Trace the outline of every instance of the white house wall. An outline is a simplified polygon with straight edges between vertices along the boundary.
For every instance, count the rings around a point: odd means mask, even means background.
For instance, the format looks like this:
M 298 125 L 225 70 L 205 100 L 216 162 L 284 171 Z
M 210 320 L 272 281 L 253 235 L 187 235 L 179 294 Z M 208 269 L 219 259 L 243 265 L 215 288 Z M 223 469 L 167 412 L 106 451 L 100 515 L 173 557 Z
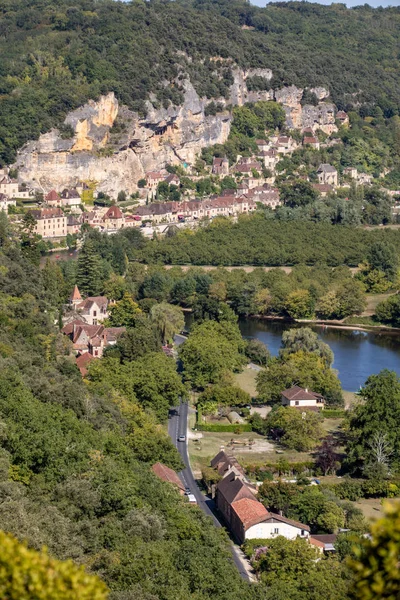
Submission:
M 309 533 L 305 530 L 303 536 L 301 536 L 302 530 L 286 523 L 278 522 L 271 523 L 265 522 L 254 525 L 245 532 L 245 539 L 265 539 L 274 538 L 279 536 L 283 536 L 287 539 L 294 539 L 299 536 L 304 537 L 308 537 Z M 278 532 L 274 533 L 277 528 Z

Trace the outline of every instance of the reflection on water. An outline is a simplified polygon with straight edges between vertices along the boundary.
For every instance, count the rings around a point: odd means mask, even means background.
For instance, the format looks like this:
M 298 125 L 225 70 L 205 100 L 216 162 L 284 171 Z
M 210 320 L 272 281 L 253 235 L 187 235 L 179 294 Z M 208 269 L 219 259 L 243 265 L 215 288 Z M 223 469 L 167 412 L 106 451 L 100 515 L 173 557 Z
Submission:
M 338 371 L 343 389 L 350 391 L 357 391 L 369 375 L 378 373 L 385 368 L 396 371 L 400 376 L 400 336 L 387 333 L 383 334 L 328 328 L 323 329 L 317 326 L 310 327 L 317 332 L 320 338 L 330 346 L 335 356 L 333 367 Z M 287 329 L 301 326 L 281 322 L 252 319 L 241 320 L 239 324 L 243 336 L 247 338 L 254 337 L 266 343 L 272 355 L 277 355 L 281 344 L 282 333 Z

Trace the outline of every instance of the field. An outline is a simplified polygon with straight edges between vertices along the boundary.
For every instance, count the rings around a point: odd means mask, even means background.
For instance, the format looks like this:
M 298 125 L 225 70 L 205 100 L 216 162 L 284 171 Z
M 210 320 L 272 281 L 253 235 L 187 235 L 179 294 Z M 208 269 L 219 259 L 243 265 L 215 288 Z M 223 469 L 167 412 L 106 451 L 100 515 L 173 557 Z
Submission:
M 389 296 L 394 295 L 391 293 L 386 293 L 382 294 L 370 294 L 366 296 L 367 301 L 367 305 L 364 311 L 361 316 L 364 317 L 372 316 L 375 312 L 376 307 L 381 301 L 386 300 Z
M 234 375 L 236 385 L 237 385 L 246 392 L 253 398 L 257 396 L 256 381 L 257 371 L 250 368 L 245 368 L 242 372 Z

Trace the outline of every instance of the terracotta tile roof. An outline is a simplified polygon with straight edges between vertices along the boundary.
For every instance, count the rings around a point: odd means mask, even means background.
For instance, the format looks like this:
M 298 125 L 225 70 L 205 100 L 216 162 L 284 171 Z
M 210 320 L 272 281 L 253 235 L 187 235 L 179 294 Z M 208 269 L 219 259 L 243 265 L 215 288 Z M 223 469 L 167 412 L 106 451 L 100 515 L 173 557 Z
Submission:
M 181 491 L 186 490 L 182 482 L 176 472 L 167 466 L 159 462 L 157 462 L 151 467 L 156 476 L 162 480 L 177 486 Z
M 119 207 L 114 205 L 109 208 L 106 212 L 104 216 L 104 219 L 122 219 L 123 215 Z
M 80 300 L 82 299 L 77 285 L 75 285 L 72 293 L 69 299 L 72 301 L 73 300 Z
M 278 522 L 282 522 L 290 525 L 299 529 L 304 530 L 309 532 L 311 528 L 307 525 L 297 521 L 290 519 L 287 518 L 281 515 L 273 513 L 269 513 L 268 521 L 269 520 L 273 522 L 277 521 Z
M 318 143 L 318 139 L 315 137 L 309 137 L 305 136 L 303 140 L 303 144 L 316 144 Z
M 90 363 L 96 358 L 89 353 L 85 353 L 75 358 L 75 362 L 80 371 L 82 376 L 86 376 L 88 374 L 88 370 L 87 368 Z
M 61 208 L 41 208 L 43 209 L 33 210 L 30 211 L 36 220 L 54 218 L 64 217 L 64 214 Z
M 232 508 L 239 518 L 243 525 L 245 530 L 256 524 L 266 520 L 270 514 L 264 506 L 254 498 L 243 498 L 232 503 Z
M 55 190 L 51 190 L 45 197 L 45 201 L 47 202 L 54 201 L 58 201 L 60 200 L 60 196 L 59 195 Z
M 290 400 L 314 400 L 322 398 L 321 395 L 300 387 L 296 385 L 290 388 L 283 391 L 281 395 Z

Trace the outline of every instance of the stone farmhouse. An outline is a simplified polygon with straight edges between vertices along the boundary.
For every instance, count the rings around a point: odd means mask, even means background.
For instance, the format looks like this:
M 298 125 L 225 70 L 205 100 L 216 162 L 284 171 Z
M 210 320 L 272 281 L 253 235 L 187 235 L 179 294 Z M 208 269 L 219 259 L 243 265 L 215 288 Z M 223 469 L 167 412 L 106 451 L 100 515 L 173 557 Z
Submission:
M 107 328 L 102 325 L 91 325 L 79 320 L 75 320 L 66 324 L 62 329 L 62 333 L 70 338 L 73 344 L 74 350 L 79 354 L 89 353 L 95 358 L 101 358 L 105 348 L 116 344 L 119 338 L 125 331 L 126 327 L 115 327 Z
M 306 388 L 304 389 L 296 385 L 283 391 L 281 395 L 281 401 L 283 406 L 298 408 L 304 408 L 323 409 L 325 400 L 323 396 Z
M 338 173 L 336 169 L 332 165 L 328 164 L 321 164 L 318 169 L 317 172 L 318 179 L 320 184 L 326 184 L 336 186 L 338 185 Z
M 216 175 L 222 175 L 224 176 L 229 174 L 229 162 L 227 158 L 226 157 L 222 158 L 214 157 L 212 165 L 212 173 Z
M 240 545 L 247 539 L 268 539 L 280 536 L 290 539 L 294 539 L 298 537 L 309 538 L 310 528 L 303 524 L 268 511 L 262 503 L 258 501 L 246 483 L 234 472 L 230 472 L 218 483 L 216 491 L 216 503 L 218 509 L 231 532 Z

